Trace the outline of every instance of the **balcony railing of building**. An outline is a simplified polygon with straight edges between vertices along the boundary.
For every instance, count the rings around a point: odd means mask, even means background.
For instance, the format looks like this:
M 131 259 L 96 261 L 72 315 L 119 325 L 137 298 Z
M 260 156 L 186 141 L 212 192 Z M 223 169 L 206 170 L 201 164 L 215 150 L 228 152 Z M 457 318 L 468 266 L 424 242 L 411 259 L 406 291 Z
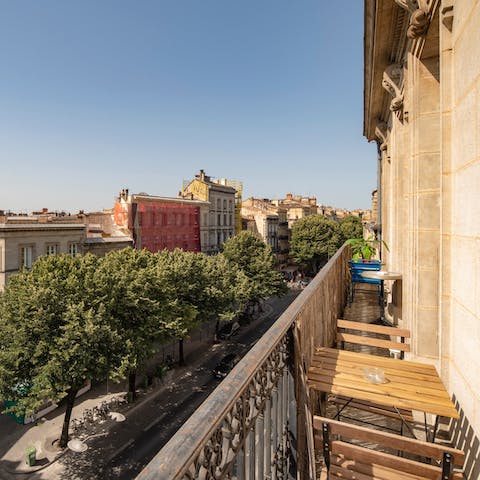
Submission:
M 312 438 L 311 421 L 306 388 L 306 374 L 316 347 L 332 345 L 335 335 L 335 323 L 345 304 L 347 289 L 349 248 L 344 245 L 211 395 L 207 399 L 138 476 L 139 480 L 235 479 L 242 480 L 266 479 L 313 478 L 315 465 L 313 447 L 307 439 Z

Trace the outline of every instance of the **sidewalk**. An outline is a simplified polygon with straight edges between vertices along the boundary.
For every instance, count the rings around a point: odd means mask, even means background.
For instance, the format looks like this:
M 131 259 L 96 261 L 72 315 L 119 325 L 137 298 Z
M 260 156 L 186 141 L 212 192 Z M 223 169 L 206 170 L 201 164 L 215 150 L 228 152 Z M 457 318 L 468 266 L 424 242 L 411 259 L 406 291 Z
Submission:
M 64 453 L 53 444 L 60 436 L 64 417 L 65 407 L 61 406 L 38 421 L 37 424 L 19 425 L 11 418 L 5 415 L 0 415 L 0 480 L 7 480 L 18 478 L 27 478 L 23 473 L 30 475 L 38 470 L 39 475 L 34 478 L 54 478 L 61 474 L 61 468 L 51 468 Z M 163 382 L 158 381 L 156 385 L 145 390 L 140 389 L 136 402 L 118 409 L 126 418 L 131 416 L 164 393 L 169 389 L 173 378 L 181 379 L 190 376 L 193 371 L 201 365 L 205 357 L 211 354 L 212 346 L 212 341 L 207 341 L 200 336 L 200 340 L 191 341 L 186 352 L 187 366 L 182 367 L 178 366 L 169 371 Z M 125 385 L 110 382 L 94 386 L 90 391 L 77 399 L 77 403 L 72 412 L 72 418 L 82 418 L 84 411 L 100 405 L 104 401 L 108 401 L 113 397 L 117 397 L 127 392 L 121 388 Z M 103 423 L 96 425 L 90 436 L 82 440 L 88 444 L 90 438 L 104 436 L 110 449 L 116 453 L 125 447 L 124 439 L 117 435 L 111 439 L 109 433 L 117 423 L 113 420 L 108 420 Z M 264 309 L 255 320 L 243 328 L 248 329 L 253 328 L 272 313 L 273 309 L 269 304 L 265 302 Z M 31 446 L 37 447 L 36 466 L 30 468 L 26 463 L 26 449 Z M 70 438 L 75 437 L 71 433 Z

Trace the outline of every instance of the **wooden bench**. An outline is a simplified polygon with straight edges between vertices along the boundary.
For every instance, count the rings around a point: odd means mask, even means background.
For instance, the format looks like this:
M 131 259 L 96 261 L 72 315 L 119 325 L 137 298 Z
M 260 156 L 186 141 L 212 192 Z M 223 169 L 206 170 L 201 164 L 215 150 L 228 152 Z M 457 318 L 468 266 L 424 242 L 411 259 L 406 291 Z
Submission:
M 327 401 L 337 407 L 337 413 L 334 418 L 340 420 L 341 420 L 342 413 L 346 407 L 357 409 L 365 412 L 390 418 L 400 421 L 401 425 L 399 430 L 400 434 L 403 434 L 403 426 L 407 425 L 408 431 L 412 428 L 406 423 L 408 422 L 413 423 L 414 421 L 412 410 L 402 408 L 396 409 L 392 407 L 381 405 L 376 403 L 358 399 L 350 398 L 338 395 L 330 395 Z M 373 425 L 373 422 L 366 421 L 360 417 L 347 415 L 343 415 L 343 417 L 352 420 Z M 397 430 L 387 427 L 382 427 L 396 432 Z
M 405 352 L 410 352 L 410 345 L 405 343 L 405 339 L 411 337 L 409 330 L 386 326 L 346 320 L 341 319 L 337 319 L 337 333 L 336 340 L 343 350 L 345 342 L 361 345 L 382 348 L 399 351 L 403 360 Z M 373 337 L 365 334 L 385 335 L 396 338 L 400 337 L 400 342 Z M 354 332 L 352 333 L 345 333 L 346 329 Z
M 322 452 L 328 473 L 328 479 L 361 480 L 460 480 L 464 477 L 461 472 L 454 472 L 454 466 L 463 467 L 464 453 L 459 450 L 436 444 L 421 441 L 393 434 L 370 429 L 333 420 L 322 417 L 314 416 L 313 422 L 315 446 L 317 450 Z M 373 449 L 378 448 L 399 452 L 400 456 Z M 427 463 L 412 458 L 425 458 Z M 369 444 L 369 447 L 359 444 L 359 442 Z

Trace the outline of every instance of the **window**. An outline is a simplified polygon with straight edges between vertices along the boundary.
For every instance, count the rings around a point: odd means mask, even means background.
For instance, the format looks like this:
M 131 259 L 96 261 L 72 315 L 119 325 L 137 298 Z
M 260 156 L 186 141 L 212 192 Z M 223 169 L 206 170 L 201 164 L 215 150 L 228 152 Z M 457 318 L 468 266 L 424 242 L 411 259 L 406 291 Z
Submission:
M 221 210 L 221 200 L 219 199 L 217 199 L 217 210 Z
M 229 200 L 229 209 L 231 212 L 232 208 L 232 200 Z
M 25 247 L 21 247 L 21 266 L 23 266 L 29 269 L 32 267 L 33 259 L 33 247 L 31 246 L 23 246 Z
M 223 209 L 226 210 L 227 208 L 227 201 L 225 198 L 223 201 Z
M 229 218 L 229 226 L 232 226 L 232 216 L 230 213 Z
M 46 255 L 54 255 L 58 253 L 58 244 L 50 244 L 46 246 Z
M 224 221 L 223 225 L 226 226 L 227 224 L 227 216 L 225 213 L 224 216 L 223 221 Z
M 221 224 L 221 216 L 219 213 L 217 216 L 217 226 L 220 226 Z
M 70 243 L 68 246 L 68 254 L 73 257 L 75 257 L 79 254 L 78 245 L 77 243 Z

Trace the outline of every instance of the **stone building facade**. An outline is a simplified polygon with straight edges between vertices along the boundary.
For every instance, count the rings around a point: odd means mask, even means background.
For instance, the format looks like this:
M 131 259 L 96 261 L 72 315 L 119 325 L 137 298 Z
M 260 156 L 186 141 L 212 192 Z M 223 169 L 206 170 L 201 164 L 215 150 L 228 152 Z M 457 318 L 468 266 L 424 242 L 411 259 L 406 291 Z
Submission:
M 474 0 L 365 0 L 364 133 L 367 139 L 378 143 L 378 166 L 380 174 L 377 215 L 382 237 L 390 247 L 382 253 L 386 268 L 403 273 L 400 293 L 388 312 L 394 322 L 411 328 L 413 336 L 413 355 L 435 364 L 450 392 L 459 403 L 462 415 L 462 429 L 470 430 L 471 441 L 480 435 L 480 382 L 476 367 L 480 358 L 480 24 L 480 1 Z M 465 478 L 479 478 L 479 471 Z
M 86 236 L 86 225 L 74 219 L 51 219 L 28 216 L 22 217 L 3 217 L 0 222 L 0 290 L 2 290 L 10 275 L 19 271 L 24 266 L 29 269 L 35 260 L 43 255 L 68 254 L 75 256 L 83 253 Z
M 200 171 L 193 180 L 185 184 L 181 194 L 184 199 L 203 201 L 209 203 L 209 210 L 202 212 L 201 217 L 202 225 L 207 226 L 201 235 L 201 242 L 206 247 L 201 250 L 210 253 L 215 253 L 219 251 L 222 244 L 228 239 L 235 235 L 236 227 L 236 189 L 228 185 L 228 181 L 215 181 L 202 170 Z

